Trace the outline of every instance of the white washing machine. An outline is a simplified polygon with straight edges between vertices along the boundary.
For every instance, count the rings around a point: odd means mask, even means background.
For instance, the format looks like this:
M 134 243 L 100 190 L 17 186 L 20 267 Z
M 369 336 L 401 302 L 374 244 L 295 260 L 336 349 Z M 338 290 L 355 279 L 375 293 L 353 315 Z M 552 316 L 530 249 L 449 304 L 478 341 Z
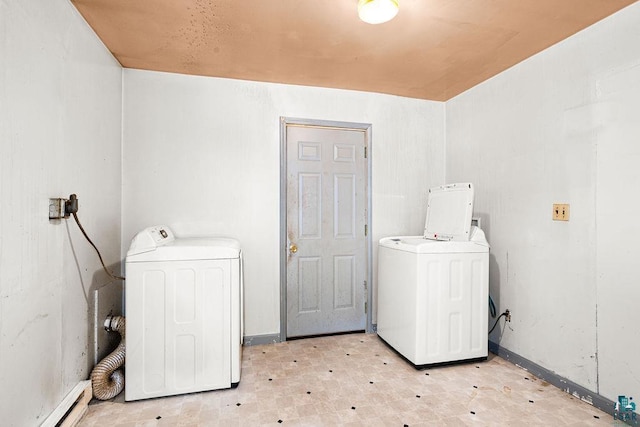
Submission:
M 391 237 L 381 239 L 379 243 L 378 260 L 378 299 L 377 334 L 388 344 L 417 367 L 464 361 L 487 359 L 488 354 L 488 291 L 489 245 L 481 228 L 471 225 L 472 221 L 474 190 L 471 183 L 445 185 L 429 190 L 425 231 L 423 236 Z
M 241 248 L 237 240 L 225 238 L 176 238 L 167 226 L 153 226 L 142 231 L 133 238 L 126 260 L 125 308 L 126 323 L 125 401 L 234 387 L 240 382 L 241 358 L 243 333 Z

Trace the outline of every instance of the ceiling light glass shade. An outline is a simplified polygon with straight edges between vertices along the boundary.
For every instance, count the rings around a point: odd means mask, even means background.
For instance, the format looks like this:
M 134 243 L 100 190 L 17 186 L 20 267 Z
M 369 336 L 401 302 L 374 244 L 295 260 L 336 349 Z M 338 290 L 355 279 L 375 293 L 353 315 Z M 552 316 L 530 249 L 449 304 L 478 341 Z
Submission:
M 398 12 L 399 7 L 398 0 L 358 0 L 358 13 L 361 20 L 367 23 L 374 24 L 378 24 L 386 22 L 394 18 Z

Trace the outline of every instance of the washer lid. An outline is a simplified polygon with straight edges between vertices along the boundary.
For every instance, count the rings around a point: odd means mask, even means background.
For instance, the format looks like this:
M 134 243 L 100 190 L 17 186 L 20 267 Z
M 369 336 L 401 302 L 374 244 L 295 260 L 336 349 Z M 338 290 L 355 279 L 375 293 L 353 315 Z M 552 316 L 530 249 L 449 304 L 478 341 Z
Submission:
M 469 241 L 443 241 L 428 239 L 422 236 L 408 236 L 390 237 L 384 238 L 379 241 L 379 246 L 395 250 L 417 254 L 432 254 L 455 253 L 481 253 L 489 251 L 489 245 L 482 230 L 474 226 L 471 230 L 471 237 Z
M 471 220 L 473 212 L 474 190 L 472 183 L 460 183 L 456 184 L 451 184 L 429 189 L 427 212 L 424 233 L 424 238 L 436 240 L 457 241 L 468 241 L 470 237 Z

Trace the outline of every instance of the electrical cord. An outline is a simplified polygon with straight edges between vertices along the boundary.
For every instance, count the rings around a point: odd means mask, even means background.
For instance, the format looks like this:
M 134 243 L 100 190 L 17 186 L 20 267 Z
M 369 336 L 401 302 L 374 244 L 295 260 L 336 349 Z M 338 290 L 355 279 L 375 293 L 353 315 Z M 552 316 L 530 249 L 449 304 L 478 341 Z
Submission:
M 509 311 L 506 311 L 499 315 L 490 331 L 487 333 L 490 334 L 494 330 L 498 323 L 501 317 L 505 316 L 509 316 L 510 315 Z
M 104 270 L 108 276 L 115 280 L 125 280 L 125 277 L 117 276 L 113 274 L 107 269 L 105 265 L 102 257 L 99 250 L 89 237 L 82 226 L 77 216 L 76 212 L 71 212 L 79 228 L 87 240 L 95 250 L 98 256 Z
M 496 318 L 496 314 L 497 314 L 495 305 L 490 295 L 489 297 L 489 304 L 490 314 L 492 318 Z

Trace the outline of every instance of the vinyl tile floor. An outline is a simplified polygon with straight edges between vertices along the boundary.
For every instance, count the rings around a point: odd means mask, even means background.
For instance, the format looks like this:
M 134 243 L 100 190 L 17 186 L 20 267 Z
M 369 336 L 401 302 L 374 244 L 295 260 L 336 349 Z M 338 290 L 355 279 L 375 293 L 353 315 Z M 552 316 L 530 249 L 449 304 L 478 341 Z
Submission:
M 109 401 L 92 401 L 79 426 L 96 426 L 359 426 L 610 426 L 615 425 L 612 415 L 607 414 L 538 378 L 497 356 L 490 354 L 487 361 L 417 370 L 391 349 L 374 334 L 349 334 L 334 336 L 294 340 L 281 343 L 243 347 L 241 381 L 237 388 L 129 402 L 124 402 L 124 393 Z

